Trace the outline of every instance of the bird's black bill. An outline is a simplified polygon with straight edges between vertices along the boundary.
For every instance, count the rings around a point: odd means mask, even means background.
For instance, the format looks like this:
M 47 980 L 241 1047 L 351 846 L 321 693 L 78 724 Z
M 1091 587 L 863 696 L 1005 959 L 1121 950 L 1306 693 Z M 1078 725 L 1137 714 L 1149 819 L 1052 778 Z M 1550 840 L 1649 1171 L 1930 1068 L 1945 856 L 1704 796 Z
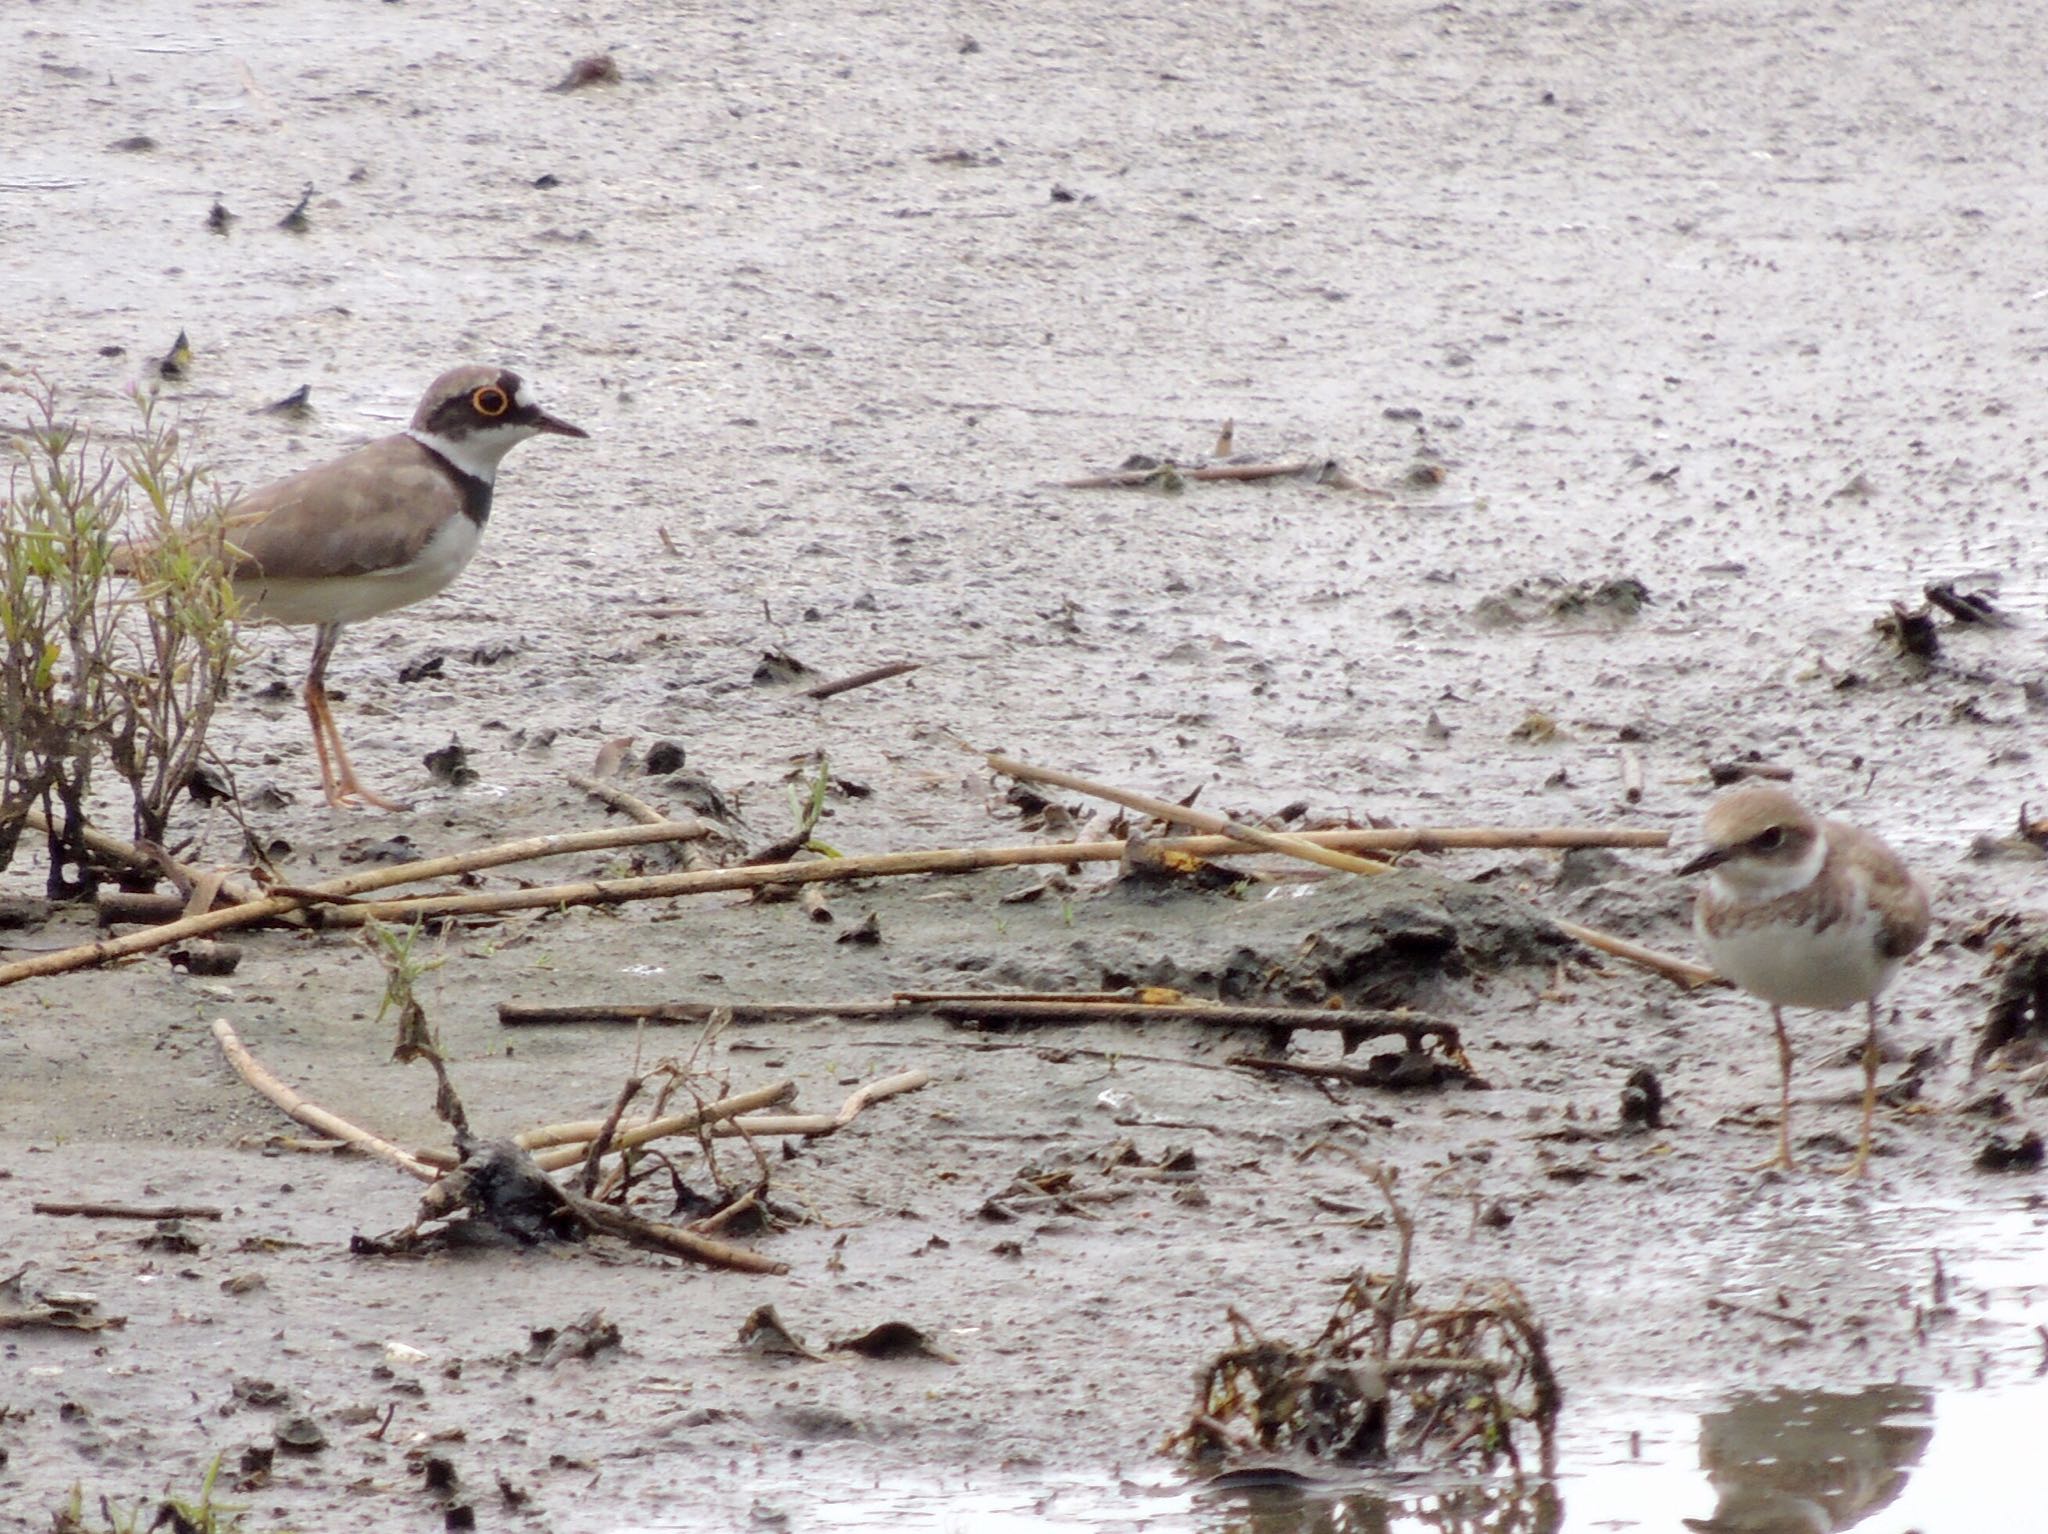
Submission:
M 585 430 L 553 416 L 544 411 L 536 410 L 527 422 L 543 433 L 560 435 L 576 438 L 588 438 L 589 433 Z
M 1730 855 L 1730 850 L 1716 848 L 1699 855 L 1678 870 L 1678 877 L 1686 877 L 1705 872 L 1719 866 L 1727 861 Z

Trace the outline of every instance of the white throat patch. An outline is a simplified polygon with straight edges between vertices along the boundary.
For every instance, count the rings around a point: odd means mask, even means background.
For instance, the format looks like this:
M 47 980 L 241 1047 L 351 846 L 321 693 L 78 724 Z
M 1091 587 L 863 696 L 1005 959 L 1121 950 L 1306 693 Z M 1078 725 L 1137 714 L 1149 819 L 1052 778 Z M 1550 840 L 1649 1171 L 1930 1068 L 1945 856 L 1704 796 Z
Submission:
M 512 447 L 536 434 L 536 428 L 521 423 L 477 429 L 456 440 L 420 429 L 408 429 L 407 435 L 448 461 L 464 473 L 488 485 L 493 483 L 499 464 Z
M 1742 903 L 1767 902 L 1806 888 L 1820 873 L 1827 856 L 1827 840 L 1824 834 L 1815 838 L 1799 862 L 1787 865 L 1751 858 L 1735 858 L 1715 870 L 1712 877 L 1718 892 L 1725 899 Z

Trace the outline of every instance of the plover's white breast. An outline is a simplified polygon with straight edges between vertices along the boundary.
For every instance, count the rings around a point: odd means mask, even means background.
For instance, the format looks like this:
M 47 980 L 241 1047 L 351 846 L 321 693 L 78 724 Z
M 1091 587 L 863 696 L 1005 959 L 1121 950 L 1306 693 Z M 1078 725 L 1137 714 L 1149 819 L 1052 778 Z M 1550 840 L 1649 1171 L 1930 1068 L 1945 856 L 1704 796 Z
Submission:
M 1900 963 L 1883 952 L 1883 918 L 1858 888 L 1840 902 L 1794 896 L 1751 906 L 1706 895 L 1696 910 L 1696 929 L 1717 970 L 1735 984 L 1769 1002 L 1836 1011 L 1868 1001 L 1884 989 Z

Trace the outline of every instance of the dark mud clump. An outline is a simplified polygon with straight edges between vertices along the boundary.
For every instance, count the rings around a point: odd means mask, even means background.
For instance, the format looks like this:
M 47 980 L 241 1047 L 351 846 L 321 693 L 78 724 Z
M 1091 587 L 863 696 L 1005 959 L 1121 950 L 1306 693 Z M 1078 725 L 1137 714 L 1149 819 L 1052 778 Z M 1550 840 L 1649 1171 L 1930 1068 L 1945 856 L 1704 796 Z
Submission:
M 1030 990 L 1087 990 L 1153 986 L 1240 1004 L 1323 1006 L 1337 1000 L 1352 1008 L 1432 1007 L 1485 987 L 1491 977 L 1522 966 L 1548 966 L 1572 947 L 1544 914 L 1503 891 L 1403 868 L 1381 877 L 1260 889 L 1240 898 L 1117 886 L 1071 905 L 1068 923 L 1051 939 L 1009 937 L 955 954 L 953 964 L 995 983 Z

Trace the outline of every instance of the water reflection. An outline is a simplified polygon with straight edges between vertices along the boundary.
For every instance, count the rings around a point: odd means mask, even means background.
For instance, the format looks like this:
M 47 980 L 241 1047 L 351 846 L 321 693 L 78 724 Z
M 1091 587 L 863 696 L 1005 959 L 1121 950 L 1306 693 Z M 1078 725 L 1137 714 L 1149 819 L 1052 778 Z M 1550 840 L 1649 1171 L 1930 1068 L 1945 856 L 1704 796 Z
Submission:
M 1716 1494 L 1717 1506 L 1711 1518 L 1684 1520 L 1688 1528 L 1720 1534 L 1831 1534 L 1851 1527 L 1897 1500 L 1932 1436 L 1931 1397 L 1928 1391 L 1902 1386 L 1880 1386 L 1853 1393 L 1783 1391 L 1744 1397 L 1701 1418 L 1700 1461 Z
M 1562 1508 L 1555 1488 L 1549 1481 L 1468 1485 L 1426 1494 L 1346 1491 L 1297 1477 L 1250 1475 L 1219 1477 L 1196 1496 L 1203 1534 L 1410 1534 L 1556 1534 L 1563 1526 Z

